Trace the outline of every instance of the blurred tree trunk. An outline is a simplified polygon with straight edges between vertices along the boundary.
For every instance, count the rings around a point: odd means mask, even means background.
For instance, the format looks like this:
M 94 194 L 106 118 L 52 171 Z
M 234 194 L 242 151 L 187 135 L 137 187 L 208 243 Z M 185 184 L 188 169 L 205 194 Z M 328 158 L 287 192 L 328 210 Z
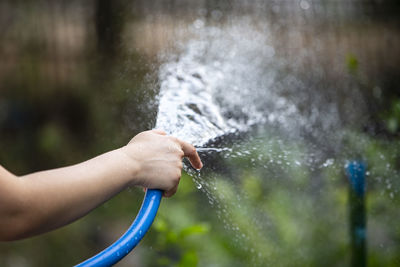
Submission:
M 96 0 L 95 5 L 95 20 L 97 43 L 97 50 L 102 61 L 107 61 L 105 63 L 113 63 L 115 60 L 121 53 L 121 46 L 122 36 L 126 14 L 126 1 L 122 0 Z

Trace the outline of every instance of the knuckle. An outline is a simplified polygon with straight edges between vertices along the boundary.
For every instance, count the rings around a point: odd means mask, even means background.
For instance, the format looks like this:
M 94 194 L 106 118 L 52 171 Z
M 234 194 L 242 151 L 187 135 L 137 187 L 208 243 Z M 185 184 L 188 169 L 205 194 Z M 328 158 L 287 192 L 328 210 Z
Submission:
M 179 161 L 177 166 L 179 166 L 177 167 L 181 170 L 183 168 L 183 164 L 182 161 Z
M 178 170 L 175 175 L 174 180 L 174 182 L 179 182 L 179 181 L 181 177 L 181 170 Z

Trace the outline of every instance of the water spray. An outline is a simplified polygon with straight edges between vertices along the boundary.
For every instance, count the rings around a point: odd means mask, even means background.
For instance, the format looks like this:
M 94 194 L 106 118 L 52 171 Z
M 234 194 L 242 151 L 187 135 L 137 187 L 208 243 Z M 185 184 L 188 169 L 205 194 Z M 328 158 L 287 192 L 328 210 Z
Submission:
M 269 41 L 267 36 L 253 32 L 248 35 L 253 39 L 257 35 L 257 40 L 249 45 L 248 38 L 243 38 L 243 29 L 248 33 L 248 28 L 234 28 L 220 38 L 215 38 L 215 28 L 207 29 L 200 38 L 187 42 L 185 51 L 179 56 L 179 60 L 172 58 L 163 63 L 159 71 L 160 89 L 158 111 L 155 129 L 164 129 L 167 133 L 194 145 L 198 152 L 231 152 L 230 148 L 219 148 L 206 146 L 222 136 L 232 135 L 250 131 L 254 126 L 268 122 L 292 129 L 292 125 L 297 125 L 310 121 L 304 117 L 300 117 L 300 113 L 296 106 L 288 100 L 277 93 L 275 87 L 278 70 L 271 67 L 265 72 L 265 66 L 276 66 L 275 51 L 272 46 L 266 45 Z M 158 190 L 148 190 L 146 194 L 141 208 L 134 222 L 124 235 L 108 248 L 77 266 L 109 266 L 116 263 L 129 253 L 143 237 L 153 222 L 161 200 L 162 193 Z M 230 88 L 228 94 L 220 88 Z M 211 45 L 203 40 L 213 39 Z

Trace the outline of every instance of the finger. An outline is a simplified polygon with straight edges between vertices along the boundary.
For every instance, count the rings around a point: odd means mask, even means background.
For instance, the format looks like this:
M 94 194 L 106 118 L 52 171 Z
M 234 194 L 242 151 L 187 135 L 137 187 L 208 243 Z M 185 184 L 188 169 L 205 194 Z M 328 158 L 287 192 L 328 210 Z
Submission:
M 163 194 L 164 197 L 170 197 L 174 195 L 177 191 L 178 187 L 178 183 L 176 186 L 171 189 L 167 191 L 164 191 Z
M 160 129 L 154 129 L 151 131 L 157 134 L 163 135 L 167 135 L 168 134 L 164 131 Z
M 199 156 L 194 146 L 181 140 L 178 140 L 184 153 L 184 156 L 188 158 L 190 161 L 193 167 L 197 169 L 201 169 L 203 166 L 203 165 Z

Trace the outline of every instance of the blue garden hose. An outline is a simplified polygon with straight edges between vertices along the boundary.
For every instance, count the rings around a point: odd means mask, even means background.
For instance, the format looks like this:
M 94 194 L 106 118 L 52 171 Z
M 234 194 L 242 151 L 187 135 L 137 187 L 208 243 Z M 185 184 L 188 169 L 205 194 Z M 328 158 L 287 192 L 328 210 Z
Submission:
M 158 210 L 161 200 L 162 190 L 148 189 L 146 193 L 141 207 L 134 221 L 127 231 L 114 243 L 96 255 L 77 265 L 74 267 L 91 267 L 110 266 L 115 264 L 128 254 L 140 241 L 144 236 L 152 224 Z

